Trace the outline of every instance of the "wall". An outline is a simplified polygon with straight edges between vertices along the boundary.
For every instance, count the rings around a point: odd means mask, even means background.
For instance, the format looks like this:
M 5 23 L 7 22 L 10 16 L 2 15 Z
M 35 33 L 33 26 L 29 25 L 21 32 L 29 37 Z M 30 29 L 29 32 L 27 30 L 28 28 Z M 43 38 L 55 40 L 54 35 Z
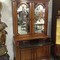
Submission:
M 0 0 L 1 1 L 3 5 L 2 14 L 2 21 L 6 23 L 8 27 L 6 29 L 7 33 L 8 32 L 6 40 L 7 50 L 8 48 L 8 53 L 10 57 L 10 60 L 13 60 L 14 56 L 13 47 L 13 24 L 12 13 L 11 0 Z M 48 16 L 49 21 L 47 22 L 49 22 L 48 27 L 48 35 L 52 35 L 50 34 L 51 32 L 51 19 L 52 13 L 51 15 L 52 9 L 52 0 L 50 0 L 49 5 L 49 18 Z
M 7 33 L 8 32 L 6 40 L 7 50 L 8 48 L 8 53 L 10 57 L 10 60 L 13 60 L 14 55 L 13 52 L 13 26 L 12 17 L 12 13 L 11 0 L 0 0 L 1 1 L 2 1 L 3 8 L 2 9 L 2 21 L 6 23 L 8 27 L 6 29 Z

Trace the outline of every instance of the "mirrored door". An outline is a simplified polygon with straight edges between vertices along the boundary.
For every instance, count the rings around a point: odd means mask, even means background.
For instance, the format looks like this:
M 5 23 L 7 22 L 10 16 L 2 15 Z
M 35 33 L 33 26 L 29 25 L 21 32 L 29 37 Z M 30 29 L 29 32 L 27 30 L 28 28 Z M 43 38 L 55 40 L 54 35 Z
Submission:
M 43 4 L 35 4 L 34 8 L 35 6 L 34 13 L 34 32 L 37 33 L 44 33 L 44 29 L 45 21 L 45 8 Z
M 17 13 L 18 21 L 18 33 L 21 35 L 28 34 L 30 31 L 30 14 L 29 16 L 30 12 L 29 6 L 30 8 L 29 4 L 25 3 L 27 4 L 23 3 L 21 3 L 17 9 Z

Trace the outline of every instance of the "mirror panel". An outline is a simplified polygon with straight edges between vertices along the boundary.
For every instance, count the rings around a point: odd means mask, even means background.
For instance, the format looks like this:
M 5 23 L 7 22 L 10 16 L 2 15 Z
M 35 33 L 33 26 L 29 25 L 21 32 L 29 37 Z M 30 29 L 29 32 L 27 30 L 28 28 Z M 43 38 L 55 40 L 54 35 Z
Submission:
M 35 5 L 35 10 L 34 14 L 35 12 L 34 17 L 34 32 L 37 33 L 43 33 L 44 31 L 45 18 L 45 9 L 43 5 L 41 4 L 37 4 L 39 5 Z
M 25 3 L 21 4 L 18 8 L 17 11 L 18 23 L 18 33 L 21 35 L 28 34 L 30 31 L 30 25 L 29 12 L 29 5 L 27 4 L 23 4 Z

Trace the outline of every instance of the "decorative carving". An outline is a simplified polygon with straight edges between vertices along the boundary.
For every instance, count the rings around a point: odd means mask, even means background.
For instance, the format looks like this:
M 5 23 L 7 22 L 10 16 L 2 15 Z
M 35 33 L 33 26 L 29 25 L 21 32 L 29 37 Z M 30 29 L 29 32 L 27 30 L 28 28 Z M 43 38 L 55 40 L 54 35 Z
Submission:
M 6 36 L 7 33 L 5 29 L 7 26 L 4 22 L 1 21 L 1 13 L 2 7 L 2 3 L 0 1 L 0 60 L 9 60 L 9 56 L 8 58 L 9 55 L 7 53 L 7 49 L 5 44 Z
M 0 15 L 0 43 L 1 41 L 4 45 L 5 43 L 5 42 L 7 31 L 6 33 L 5 28 L 8 26 L 3 22 L 1 20 L 1 12 Z

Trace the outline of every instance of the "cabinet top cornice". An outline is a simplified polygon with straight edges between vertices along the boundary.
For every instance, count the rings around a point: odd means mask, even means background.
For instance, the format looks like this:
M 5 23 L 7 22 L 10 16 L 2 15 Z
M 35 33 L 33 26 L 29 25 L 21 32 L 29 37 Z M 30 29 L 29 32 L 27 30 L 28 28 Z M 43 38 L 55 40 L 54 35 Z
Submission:
M 26 1 L 24 2 L 28 1 L 33 2 L 33 1 L 37 1 L 40 2 L 38 1 L 43 2 L 47 2 L 51 0 L 12 0 L 18 2 L 19 2 L 23 1 L 22 2 Z

